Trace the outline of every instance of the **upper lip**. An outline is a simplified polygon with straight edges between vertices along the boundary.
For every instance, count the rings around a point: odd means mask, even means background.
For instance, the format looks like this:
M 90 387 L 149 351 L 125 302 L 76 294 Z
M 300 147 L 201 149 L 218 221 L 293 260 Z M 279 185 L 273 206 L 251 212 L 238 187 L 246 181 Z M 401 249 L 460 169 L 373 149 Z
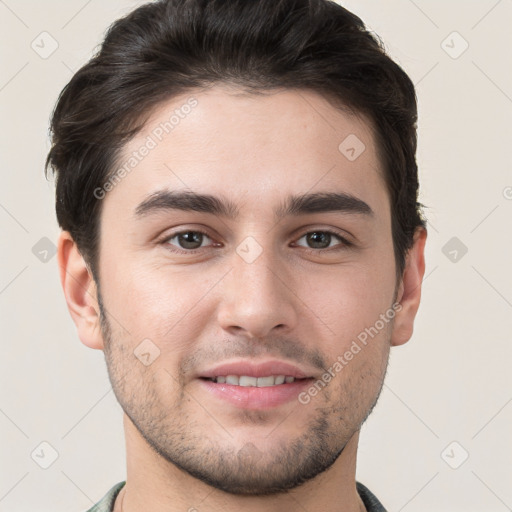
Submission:
M 273 375 L 278 375 L 291 376 L 298 379 L 311 377 L 311 374 L 308 374 L 293 364 L 277 360 L 270 360 L 258 363 L 253 361 L 246 360 L 224 363 L 199 373 L 199 377 L 208 378 L 212 378 L 220 376 L 235 375 L 240 376 L 263 377 Z

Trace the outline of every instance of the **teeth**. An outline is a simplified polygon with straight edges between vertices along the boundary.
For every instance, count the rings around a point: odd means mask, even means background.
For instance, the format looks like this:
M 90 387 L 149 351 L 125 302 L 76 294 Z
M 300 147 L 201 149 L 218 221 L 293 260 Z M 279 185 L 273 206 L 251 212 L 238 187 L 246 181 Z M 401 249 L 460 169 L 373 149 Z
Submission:
M 239 386 L 248 387 L 258 386 L 257 385 L 258 379 L 255 377 L 244 376 L 240 376 L 239 379 Z
M 274 386 L 275 384 L 275 379 L 272 375 L 267 377 L 261 377 L 257 378 L 257 387 L 265 387 Z
M 286 383 L 291 383 L 295 381 L 295 377 L 281 375 L 260 377 L 230 375 L 226 376 L 219 376 L 212 379 L 214 382 L 224 384 L 235 385 L 245 387 L 269 387 Z

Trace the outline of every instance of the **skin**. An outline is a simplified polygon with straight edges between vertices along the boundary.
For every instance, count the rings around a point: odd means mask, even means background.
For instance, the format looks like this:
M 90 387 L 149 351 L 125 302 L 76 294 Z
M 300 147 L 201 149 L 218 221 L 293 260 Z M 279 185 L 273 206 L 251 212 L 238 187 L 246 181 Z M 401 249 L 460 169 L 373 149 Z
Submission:
M 390 205 L 369 121 L 335 108 L 315 92 L 287 90 L 256 96 L 218 85 L 207 91 L 190 91 L 157 107 L 140 133 L 126 145 L 120 163 L 144 143 L 156 126 L 193 96 L 199 103 L 103 200 L 98 274 L 100 291 L 69 233 L 62 232 L 57 249 L 64 293 L 81 341 L 89 347 L 104 350 L 111 382 L 123 410 L 127 455 L 127 483 L 116 503 L 116 510 L 186 511 L 278 511 L 296 509 L 356 512 L 365 509 L 355 487 L 356 454 L 360 427 L 376 403 L 383 384 L 390 348 L 409 341 L 420 300 L 426 231 L 418 228 L 401 279 L 397 282 L 391 230 Z M 279 359 L 297 365 L 316 381 L 344 353 L 363 330 L 373 325 L 397 301 L 402 305 L 392 320 L 306 405 L 295 399 L 273 408 L 254 410 L 237 407 L 207 392 L 197 374 L 224 361 Z M 227 219 L 206 213 L 168 210 L 137 218 L 135 208 L 152 193 L 158 190 L 190 190 L 227 198 L 239 207 L 239 218 Z M 290 194 L 337 191 L 366 201 L 374 215 L 340 212 L 320 212 L 275 219 L 274 212 Z M 367 147 L 355 161 L 349 161 L 337 148 L 349 134 L 355 134 Z M 133 354 L 143 339 L 151 339 L 160 355 L 147 367 Z M 263 252 L 250 264 L 235 251 L 247 237 L 254 237 Z M 200 249 L 193 255 L 174 233 L 199 229 L 209 233 L 193 246 Z M 314 245 L 306 234 L 336 230 L 353 245 L 346 245 L 334 235 L 322 245 Z

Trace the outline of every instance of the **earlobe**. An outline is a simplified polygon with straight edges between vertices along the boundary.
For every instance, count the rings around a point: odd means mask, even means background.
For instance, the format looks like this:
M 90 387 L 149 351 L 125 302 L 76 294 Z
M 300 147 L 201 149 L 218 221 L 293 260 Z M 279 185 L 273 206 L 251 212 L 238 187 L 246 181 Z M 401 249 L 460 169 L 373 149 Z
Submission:
M 69 311 L 77 329 L 79 337 L 86 346 L 96 349 L 103 349 L 103 338 L 101 334 L 99 309 L 98 305 L 96 284 L 90 271 L 69 232 L 63 230 L 59 237 L 57 254 L 61 283 Z
M 415 233 L 413 245 L 407 254 L 405 267 L 401 282 L 398 291 L 396 301 L 401 304 L 401 309 L 396 315 L 394 321 L 391 339 L 391 345 L 396 346 L 406 343 L 412 337 L 414 320 L 419 307 L 421 296 L 421 288 L 425 270 L 425 266 L 424 249 L 427 236 L 426 228 L 418 227 Z

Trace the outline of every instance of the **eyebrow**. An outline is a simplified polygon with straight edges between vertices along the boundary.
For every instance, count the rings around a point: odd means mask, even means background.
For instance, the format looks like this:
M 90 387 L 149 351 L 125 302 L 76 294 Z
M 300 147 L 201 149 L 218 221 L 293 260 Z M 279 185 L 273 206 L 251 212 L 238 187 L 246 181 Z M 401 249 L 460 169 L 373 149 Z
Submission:
M 161 190 L 150 195 L 135 208 L 135 217 L 140 218 L 164 211 L 176 210 L 206 213 L 234 220 L 239 216 L 239 210 L 236 204 L 228 199 L 208 194 L 202 194 L 191 191 L 179 191 Z M 281 219 L 287 216 L 297 216 L 307 214 L 325 212 L 338 212 L 352 214 L 361 214 L 367 216 L 373 216 L 374 212 L 366 202 L 350 194 L 333 192 L 320 192 L 289 196 L 275 211 L 275 218 Z

